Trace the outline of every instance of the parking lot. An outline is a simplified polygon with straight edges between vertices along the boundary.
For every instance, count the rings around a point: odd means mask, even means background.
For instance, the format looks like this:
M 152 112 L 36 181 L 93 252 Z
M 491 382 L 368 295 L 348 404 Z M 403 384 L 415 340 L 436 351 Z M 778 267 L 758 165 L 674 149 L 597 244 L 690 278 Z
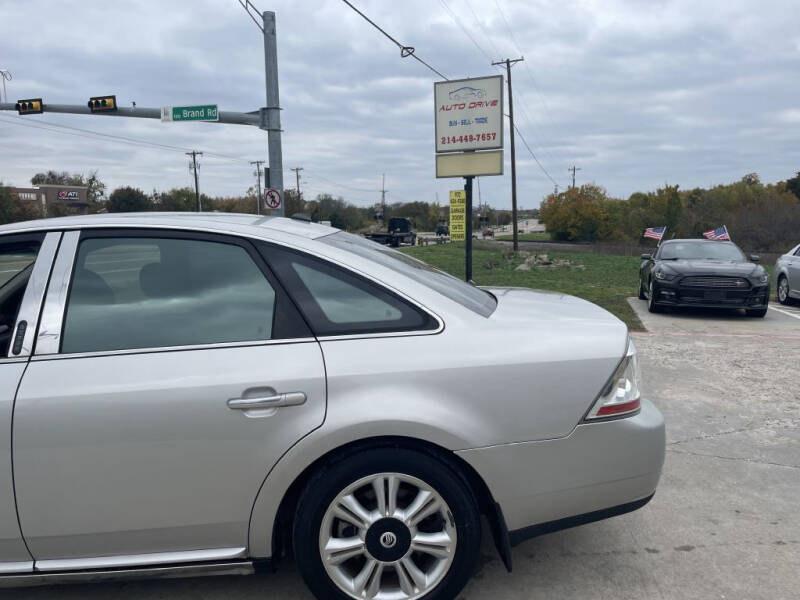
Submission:
M 712 311 L 697 311 L 649 315 L 643 300 L 629 300 L 648 331 L 633 334 L 641 357 L 645 394 L 657 403 L 667 419 L 667 454 L 661 483 L 653 502 L 635 513 L 530 540 L 513 550 L 514 572 L 507 575 L 489 541 L 485 542 L 481 567 L 460 599 L 508 598 L 513 599 L 566 598 L 756 599 L 773 600 L 797 598 L 800 587 L 800 389 L 797 366 L 800 355 L 800 310 L 775 306 L 763 320 Z M 53 598 L 89 600 L 266 598 L 311 599 L 293 565 L 286 561 L 277 574 L 252 577 L 173 580 L 22 589 L 2 596 L 35 600 Z

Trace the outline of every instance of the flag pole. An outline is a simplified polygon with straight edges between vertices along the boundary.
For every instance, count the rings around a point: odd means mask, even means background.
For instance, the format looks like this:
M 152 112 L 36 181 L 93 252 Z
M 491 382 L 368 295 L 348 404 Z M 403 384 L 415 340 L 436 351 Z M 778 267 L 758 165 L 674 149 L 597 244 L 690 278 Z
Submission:
M 665 236 L 667 231 L 667 226 L 665 226 L 661 238 L 659 238 L 657 246 L 657 248 L 659 248 L 661 243 Z

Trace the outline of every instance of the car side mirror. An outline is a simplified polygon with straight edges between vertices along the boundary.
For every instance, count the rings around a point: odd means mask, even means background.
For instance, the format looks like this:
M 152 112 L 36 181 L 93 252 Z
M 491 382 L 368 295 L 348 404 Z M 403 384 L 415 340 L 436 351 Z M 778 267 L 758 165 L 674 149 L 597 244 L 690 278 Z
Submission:
M 750 261 L 753 262 L 759 262 L 760 260 L 760 255 L 756 254 L 750 254 Z
M 641 254 L 641 259 L 644 260 L 649 260 L 653 257 L 652 256 L 651 254 L 650 254 L 645 253 Z

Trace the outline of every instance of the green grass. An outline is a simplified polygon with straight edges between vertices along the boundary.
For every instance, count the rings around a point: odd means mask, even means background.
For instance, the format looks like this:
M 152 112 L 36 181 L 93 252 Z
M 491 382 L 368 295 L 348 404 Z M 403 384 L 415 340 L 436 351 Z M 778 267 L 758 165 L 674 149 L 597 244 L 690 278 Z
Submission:
M 547 232 L 535 232 L 531 233 L 524 233 L 518 234 L 518 241 L 551 241 L 551 235 Z M 513 241 L 513 234 L 504 234 L 500 235 L 496 235 L 495 239 L 499 241 Z
M 570 261 L 571 266 L 549 267 L 531 267 L 531 271 L 515 271 L 516 267 L 524 261 L 524 256 L 505 249 L 494 249 L 478 243 L 473 251 L 473 279 L 477 285 L 526 287 L 563 292 L 580 297 L 604 307 L 622 320 L 633 330 L 643 330 L 643 326 L 625 299 L 636 294 L 640 258 L 628 256 L 547 252 L 549 259 L 565 259 Z M 410 255 L 463 279 L 465 271 L 465 251 L 462 242 L 441 245 L 404 248 Z

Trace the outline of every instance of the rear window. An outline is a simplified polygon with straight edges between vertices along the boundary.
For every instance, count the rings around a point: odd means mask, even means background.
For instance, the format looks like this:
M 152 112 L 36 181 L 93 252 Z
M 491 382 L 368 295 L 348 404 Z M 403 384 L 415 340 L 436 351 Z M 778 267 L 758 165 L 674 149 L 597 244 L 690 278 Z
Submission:
M 497 305 L 497 301 L 491 294 L 452 276 L 406 254 L 356 235 L 344 232 L 338 232 L 318 239 L 320 241 L 334 247 L 348 251 L 378 263 L 412 279 L 426 286 L 482 316 L 487 317 L 493 313 Z

